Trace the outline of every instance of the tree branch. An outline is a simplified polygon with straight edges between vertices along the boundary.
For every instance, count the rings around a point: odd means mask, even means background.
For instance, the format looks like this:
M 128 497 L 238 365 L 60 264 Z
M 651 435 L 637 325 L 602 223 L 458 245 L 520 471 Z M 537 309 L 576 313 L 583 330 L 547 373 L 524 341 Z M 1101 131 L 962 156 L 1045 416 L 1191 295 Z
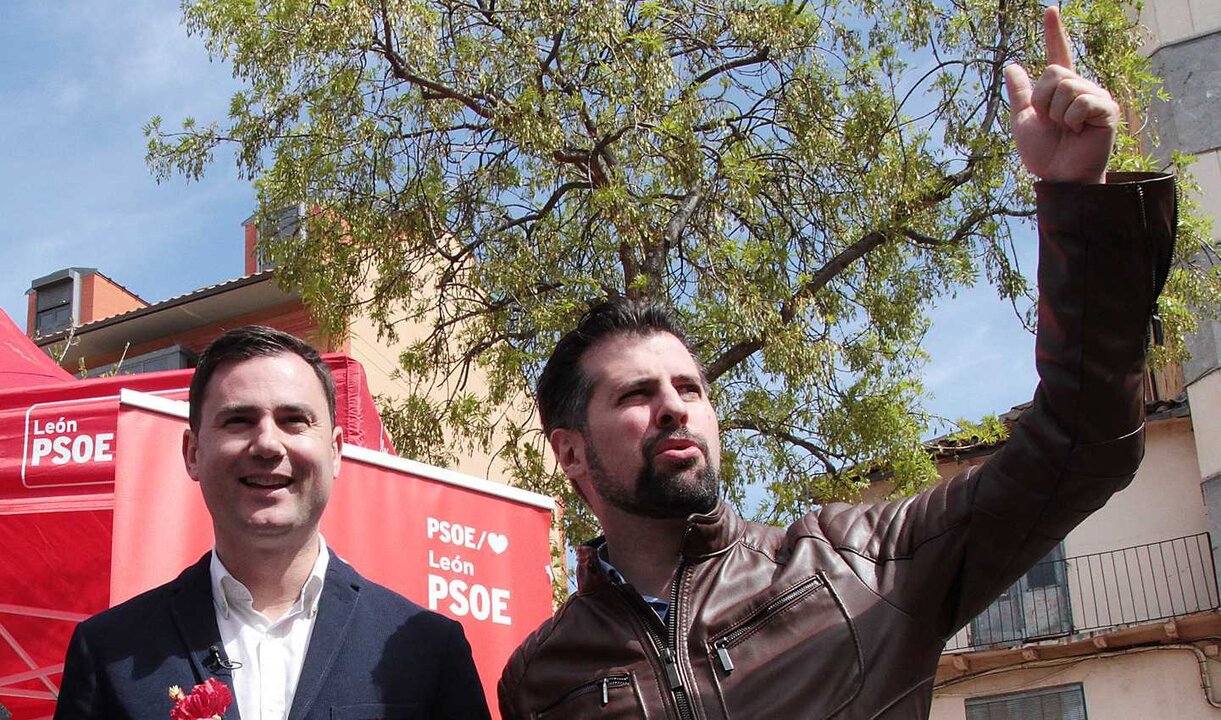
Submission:
M 676 245 L 680 234 L 689 221 L 703 199 L 703 190 L 698 186 L 684 196 L 678 209 L 667 223 L 664 233 L 664 239 L 668 247 Z
M 741 418 L 732 418 L 726 421 L 723 429 L 730 430 L 750 430 L 767 436 L 776 438 L 800 448 L 816 458 L 824 467 L 828 473 L 834 472 L 835 468 L 830 453 L 812 442 L 789 431 L 765 427 L 754 421 Z
M 555 190 L 541 208 L 537 211 L 510 221 L 496 228 L 494 232 L 499 233 L 527 223 L 541 219 L 550 213 L 555 206 L 568 192 L 578 189 L 589 189 L 593 187 L 590 182 L 580 181 L 572 181 L 565 183 Z
M 414 74 L 408 70 L 404 61 L 395 49 L 393 35 L 387 9 L 383 3 L 381 10 L 382 30 L 385 38 L 374 35 L 373 45 L 386 59 L 395 78 L 409 82 L 430 92 L 436 97 L 455 100 L 482 117 L 489 119 L 493 117 L 493 113 L 474 99 L 456 90 Z
M 709 69 L 694 78 L 683 91 L 683 95 L 693 91 L 694 89 L 721 74 L 735 69 L 765 62 L 769 57 L 769 48 L 765 47 L 752 55 L 735 59 Z

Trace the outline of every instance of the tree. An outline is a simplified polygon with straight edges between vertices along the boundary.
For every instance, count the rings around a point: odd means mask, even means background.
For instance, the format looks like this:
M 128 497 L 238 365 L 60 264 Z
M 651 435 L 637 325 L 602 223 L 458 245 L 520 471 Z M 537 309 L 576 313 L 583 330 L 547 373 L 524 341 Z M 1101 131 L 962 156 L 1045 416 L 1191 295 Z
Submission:
M 543 358 L 592 300 L 623 294 L 669 302 L 685 319 L 712 382 L 726 438 L 725 481 L 734 500 L 754 481 L 769 489 L 763 517 L 784 518 L 819 500 L 849 496 L 878 464 L 892 469 L 902 490 L 932 479 L 933 466 L 919 439 L 930 418 L 921 408 L 922 337 L 929 302 L 982 276 L 1019 306 L 1030 293 L 1012 248 L 1033 217 L 1031 188 L 1006 133 L 1001 69 L 1011 61 L 1038 67 L 1041 6 L 1036 0 L 808 0 L 187 0 L 186 28 L 205 37 L 210 52 L 230 63 L 245 89 L 234 95 L 228 120 L 167 131 L 158 117 L 148 124 L 149 162 L 159 177 L 199 178 L 220 145 L 235 146 L 239 170 L 256 184 L 263 214 L 299 202 L 312 209 L 306 231 L 266 242 L 281 282 L 298 288 L 328 328 L 339 332 L 356 312 L 370 315 L 389 338 L 411 322 L 427 332 L 401 356 L 420 393 L 389 405 L 401 451 L 442 463 L 471 444 L 499 450 L 521 485 L 564 497 L 568 486 L 545 461 L 529 398 Z M 1142 108 L 1157 87 L 1138 54 L 1127 0 L 1082 0 L 1064 9 L 1084 68 L 1129 108 Z M 1215 302 L 1219 280 L 1181 266 L 1170 283 L 1167 319 L 1172 343 L 1190 324 L 1186 304 Z M 1131 134 L 1122 137 L 1113 166 L 1139 170 L 1148 165 Z M 1197 228 L 1180 240 L 1180 257 L 1191 257 L 1206 241 Z M 473 372 L 487 380 L 486 392 L 472 391 Z

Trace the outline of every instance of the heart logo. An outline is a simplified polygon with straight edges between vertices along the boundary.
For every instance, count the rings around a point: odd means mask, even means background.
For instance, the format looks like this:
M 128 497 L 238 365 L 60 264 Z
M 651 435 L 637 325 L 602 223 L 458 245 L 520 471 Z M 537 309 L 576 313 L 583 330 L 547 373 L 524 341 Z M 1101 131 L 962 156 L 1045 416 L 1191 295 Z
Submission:
M 487 542 L 490 548 L 497 554 L 501 554 L 507 549 L 509 541 L 506 535 L 495 533 L 489 533 L 487 537 Z

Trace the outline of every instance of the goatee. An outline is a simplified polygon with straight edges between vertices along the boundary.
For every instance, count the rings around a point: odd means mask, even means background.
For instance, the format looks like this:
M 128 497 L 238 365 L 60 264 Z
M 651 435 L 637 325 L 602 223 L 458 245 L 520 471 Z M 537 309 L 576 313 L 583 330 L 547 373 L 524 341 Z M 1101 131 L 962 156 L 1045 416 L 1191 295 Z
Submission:
M 586 451 L 593 482 L 603 500 L 623 511 L 634 515 L 658 519 L 685 518 L 693 514 L 707 513 L 715 508 L 719 498 L 719 475 L 705 440 L 684 428 L 658 435 L 648 441 L 642 449 L 643 463 L 633 488 L 623 488 L 613 483 L 591 439 L 586 437 Z M 687 440 L 698 447 L 703 461 L 698 470 L 694 469 L 701 459 L 694 458 L 665 471 L 657 468 L 656 449 L 660 444 L 670 440 Z

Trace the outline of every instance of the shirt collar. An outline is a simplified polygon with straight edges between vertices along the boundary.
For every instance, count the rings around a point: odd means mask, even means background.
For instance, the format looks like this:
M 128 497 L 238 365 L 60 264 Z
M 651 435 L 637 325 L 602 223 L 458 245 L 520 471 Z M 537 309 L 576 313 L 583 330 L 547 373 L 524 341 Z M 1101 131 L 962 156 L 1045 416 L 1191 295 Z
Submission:
M 605 573 L 612 583 L 632 587 L 617 569 L 611 563 L 609 559 L 608 545 L 604 537 L 594 540 L 591 544 L 595 551 L 597 559 Z M 656 613 L 664 623 L 669 607 L 669 601 L 641 593 L 641 597 Z
M 217 613 L 222 617 L 228 618 L 232 607 L 247 608 L 253 611 L 253 597 L 247 587 L 229 573 L 219 558 L 214 545 L 209 566 L 211 579 L 212 594 Z M 330 553 L 322 535 L 318 534 L 318 555 L 304 584 L 296 602 L 286 615 L 293 615 L 307 610 L 310 619 L 316 616 L 328 566 Z

